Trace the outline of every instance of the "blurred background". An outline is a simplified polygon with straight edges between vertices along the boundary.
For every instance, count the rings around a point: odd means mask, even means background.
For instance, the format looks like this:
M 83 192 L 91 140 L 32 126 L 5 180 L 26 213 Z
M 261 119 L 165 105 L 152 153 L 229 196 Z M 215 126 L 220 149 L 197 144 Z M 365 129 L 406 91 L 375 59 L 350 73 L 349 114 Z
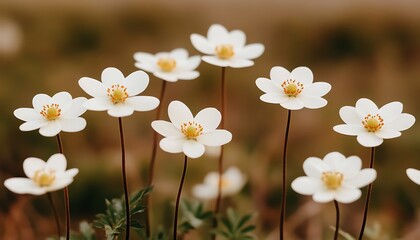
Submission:
M 332 91 L 325 96 L 330 103 L 323 109 L 293 111 L 288 154 L 288 182 L 303 174 L 302 162 L 310 156 L 322 157 L 333 151 L 360 156 L 368 167 L 370 149 L 359 146 L 355 138 L 334 133 L 332 126 L 342 123 L 337 111 L 344 105 L 353 106 L 360 97 L 371 98 L 379 107 L 394 100 L 404 103 L 404 112 L 420 116 L 418 93 L 420 89 L 420 2 L 414 0 L 386 1 L 329 1 L 239 0 L 223 1 L 177 0 L 113 1 L 109 0 L 71 1 L 1 0 L 0 8 L 0 181 L 16 176 L 23 176 L 22 161 L 31 156 L 45 159 L 57 152 L 56 139 L 43 137 L 37 131 L 21 132 L 18 128 L 22 122 L 13 116 L 15 108 L 30 107 L 33 96 L 39 93 L 52 95 L 60 91 L 69 91 L 73 97 L 86 96 L 76 82 L 85 75 L 99 80 L 102 69 L 113 65 L 127 75 L 135 70 L 133 54 L 138 51 L 154 53 L 184 47 L 193 55 L 200 54 L 192 46 L 189 39 L 191 32 L 206 35 L 208 27 L 214 23 L 223 24 L 228 30 L 241 29 L 247 34 L 247 43 L 263 43 L 266 49 L 262 57 L 255 60 L 255 66 L 243 69 L 226 69 L 228 99 L 226 128 L 233 133 L 233 141 L 225 147 L 225 168 L 236 165 L 247 175 L 248 182 L 242 192 L 224 202 L 224 207 L 233 206 L 243 213 L 254 213 L 258 239 L 277 239 L 281 193 L 281 158 L 287 111 L 279 106 L 264 103 L 259 100 L 261 93 L 254 83 L 258 77 L 268 77 L 272 66 L 283 66 L 290 70 L 301 65 L 311 67 L 316 80 L 332 84 Z M 74 230 L 81 220 L 93 221 L 95 215 L 105 209 L 104 199 L 122 196 L 120 169 L 120 151 L 117 119 L 109 117 L 103 112 L 86 112 L 87 127 L 83 132 L 62 135 L 69 166 L 81 169 L 70 189 L 72 224 Z M 376 239 L 420 239 L 420 188 L 406 177 L 405 170 L 409 167 L 420 168 L 420 127 L 416 124 L 399 138 L 386 141 L 376 151 L 376 166 L 378 177 L 374 185 L 367 226 L 376 232 Z M 23 196 L 11 193 L 0 183 L 0 239 L 41 239 L 55 234 L 53 218 L 46 196 Z M 288 239 L 330 239 L 333 233 L 329 227 L 335 223 L 334 204 L 316 204 L 308 197 L 301 196 L 289 189 L 286 228 Z M 153 110 L 124 119 L 127 143 L 129 188 L 134 191 L 145 186 L 151 152 L 152 131 L 150 124 L 156 114 Z M 152 212 L 153 231 L 161 226 L 169 230 L 172 223 L 173 205 L 182 169 L 182 154 L 166 154 L 159 149 L 157 157 Z M 163 119 L 167 119 L 167 104 L 175 98 L 186 103 L 194 113 L 206 107 L 220 105 L 220 69 L 203 62 L 198 68 L 201 74 L 199 79 L 168 84 L 167 94 L 163 102 Z M 202 181 L 206 173 L 217 170 L 217 157 L 206 156 L 189 162 L 183 197 L 192 199 L 191 187 Z M 353 235 L 359 234 L 365 195 L 353 204 L 341 205 L 341 228 Z M 151 76 L 150 84 L 144 95 L 158 96 L 162 81 Z M 63 206 L 62 191 L 52 194 L 61 210 Z M 193 232 L 186 239 L 206 239 Z M 205 204 L 212 210 L 213 201 Z

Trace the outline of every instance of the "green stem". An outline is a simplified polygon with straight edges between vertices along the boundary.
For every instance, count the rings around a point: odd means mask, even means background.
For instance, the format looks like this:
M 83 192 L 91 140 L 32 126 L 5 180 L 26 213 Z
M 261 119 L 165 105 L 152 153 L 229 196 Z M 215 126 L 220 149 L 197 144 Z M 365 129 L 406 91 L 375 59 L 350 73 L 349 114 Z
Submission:
M 70 212 L 69 197 L 68 186 L 64 188 L 65 209 L 66 221 L 66 240 L 69 240 L 70 238 Z M 59 153 L 64 154 L 64 151 L 62 141 L 60 135 L 61 134 L 57 134 L 57 141 L 59 149 Z
M 363 238 L 365 226 L 367 221 L 367 217 L 369 205 L 370 200 L 372 191 L 373 183 L 372 183 L 368 185 L 368 189 L 366 199 L 365 205 L 364 212 L 361 229 L 359 235 L 358 240 L 362 240 Z M 370 163 L 369 168 L 373 168 L 374 166 L 375 148 L 376 147 L 372 147 L 371 150 Z
M 125 145 L 124 141 L 123 126 L 122 119 L 123 118 L 119 117 L 119 127 L 120 137 L 122 156 L 122 173 L 124 192 L 125 201 L 126 219 L 126 240 L 130 240 L 130 206 L 127 181 L 126 173 L 125 158 L 126 158 L 125 153 Z
M 336 211 L 336 222 L 335 229 L 334 240 L 338 240 L 339 228 L 339 219 L 340 215 L 338 202 L 335 200 L 334 199 L 334 203 Z
M 288 110 L 287 124 L 286 127 L 284 144 L 283 148 L 282 177 L 282 201 L 281 205 L 280 222 L 280 239 L 283 240 L 284 236 L 284 224 L 286 205 L 287 184 L 287 170 L 286 172 L 287 164 L 287 149 L 289 132 L 290 126 L 291 114 L 291 110 Z
M 188 159 L 186 155 L 185 156 L 184 161 L 184 165 L 181 179 L 178 191 L 176 200 L 174 217 L 173 232 L 173 239 L 176 240 L 177 238 L 177 234 L 178 218 L 179 204 L 183 186 L 186 174 L 187 166 L 187 161 Z

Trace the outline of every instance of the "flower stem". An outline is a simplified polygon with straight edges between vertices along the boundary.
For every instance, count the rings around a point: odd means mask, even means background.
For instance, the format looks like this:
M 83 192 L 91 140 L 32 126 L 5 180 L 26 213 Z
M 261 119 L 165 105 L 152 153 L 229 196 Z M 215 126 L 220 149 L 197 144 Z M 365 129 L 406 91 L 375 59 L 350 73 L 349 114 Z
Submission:
M 158 134 L 156 131 L 153 131 L 152 153 L 149 166 L 149 175 L 147 185 L 151 186 L 153 182 L 154 172 L 154 168 L 157 150 Z M 148 239 L 150 236 L 150 216 L 149 212 L 150 206 L 150 195 L 146 195 L 146 206 L 147 206 L 145 210 L 146 218 L 146 235 Z M 166 81 L 163 80 L 159 99 L 160 103 L 157 108 L 156 111 L 156 115 L 155 120 L 157 120 L 160 118 L 161 108 L 166 88 Z
M 57 232 L 59 239 L 61 235 L 61 233 L 60 222 L 57 210 L 53 200 L 52 195 L 49 191 L 47 194 L 47 195 L 49 202 L 53 211 L 54 217 L 55 217 L 56 227 Z
M 287 158 L 286 160 L 287 154 L 287 150 L 288 140 L 290 125 L 291 114 L 291 110 L 288 110 L 287 124 L 286 127 L 284 143 L 283 151 L 282 176 L 282 201 L 281 205 L 280 222 L 280 239 L 282 240 L 284 236 L 284 222 L 286 206 L 287 183 L 286 169 L 287 167 Z
M 122 173 L 124 192 L 125 203 L 126 217 L 126 240 L 130 240 L 130 206 L 128 190 L 126 174 L 125 161 L 125 145 L 124 141 L 123 126 L 122 119 L 123 118 L 119 117 L 119 128 L 121 145 L 122 159 Z
M 70 238 L 70 214 L 69 195 L 68 189 L 67 185 L 64 189 L 65 208 L 66 222 L 66 240 L 69 240 Z M 59 149 L 59 151 L 62 155 L 64 153 L 63 146 L 61 139 L 60 134 L 57 134 L 57 141 Z
M 372 183 L 368 185 L 368 189 L 366 199 L 364 212 L 362 224 L 358 239 L 359 240 L 361 240 L 363 237 L 365 226 L 366 224 L 368 211 L 371 194 L 373 185 L 373 183 Z M 373 168 L 374 166 L 375 148 L 376 147 L 372 147 L 371 150 L 371 156 L 369 168 Z
M 219 156 L 218 165 L 219 178 L 218 185 L 218 192 L 215 205 L 215 209 L 214 211 L 216 215 L 220 210 L 221 200 L 222 176 L 223 172 L 223 146 L 221 146 L 221 151 Z M 226 67 L 222 67 L 221 76 L 221 113 L 222 117 L 221 122 L 221 128 L 224 129 L 225 125 L 226 116 L 225 111 L 226 106 L 226 102 L 225 73 Z
M 181 179 L 178 191 L 176 200 L 174 217 L 173 234 L 173 240 L 176 240 L 177 238 L 177 228 L 179 205 L 181 195 L 185 177 L 187 168 L 187 156 L 185 155 L 184 161 L 184 165 Z
M 338 202 L 335 200 L 334 199 L 334 203 L 336 211 L 336 222 L 335 229 L 334 240 L 338 240 L 339 228 L 339 219 L 340 215 Z

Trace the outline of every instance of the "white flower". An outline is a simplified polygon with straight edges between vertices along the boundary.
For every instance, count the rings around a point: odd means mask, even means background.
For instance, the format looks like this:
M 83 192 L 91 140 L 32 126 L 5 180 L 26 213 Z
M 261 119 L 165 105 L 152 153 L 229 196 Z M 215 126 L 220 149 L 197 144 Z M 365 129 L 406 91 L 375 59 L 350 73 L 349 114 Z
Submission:
M 398 102 L 392 102 L 385 105 L 379 109 L 378 108 L 375 103 L 370 100 L 365 98 L 361 98 L 356 103 L 356 107 L 348 106 L 342 107 L 339 112 L 341 119 L 346 123 L 344 124 L 338 125 L 333 128 L 336 132 L 346 135 L 357 136 L 357 140 L 362 146 L 369 147 L 375 147 L 381 145 L 384 139 L 389 139 L 398 137 L 401 135 L 401 131 L 406 130 L 414 124 L 415 120 L 414 116 L 406 113 L 402 113 L 403 107 L 402 103 Z
M 136 67 L 151 73 L 158 78 L 162 79 L 169 82 L 175 82 L 179 80 L 191 80 L 197 78 L 200 72 L 194 71 L 200 63 L 200 56 L 196 56 L 188 57 L 188 53 L 185 49 L 181 48 L 177 48 L 169 52 L 161 52 L 154 55 L 148 53 L 142 52 L 138 52 L 134 54 L 134 58 L 137 62 L 135 64 Z
M 64 154 L 53 154 L 46 162 L 38 158 L 31 157 L 26 159 L 23 163 L 23 169 L 27 178 L 18 177 L 5 180 L 4 185 L 11 191 L 15 193 L 22 194 L 42 195 L 43 194 L 65 188 L 67 186 L 73 182 L 74 177 L 78 174 L 79 170 L 75 168 L 66 170 L 67 162 Z
M 182 153 L 191 158 L 197 158 L 203 155 L 205 151 L 205 146 L 209 146 L 213 147 L 223 145 L 231 141 L 232 135 L 229 131 L 225 130 L 216 129 L 219 125 L 221 121 L 221 114 L 216 108 L 206 108 L 202 110 L 194 117 L 188 107 L 183 103 L 179 101 L 173 101 L 169 104 L 168 111 L 168 115 L 171 122 L 160 120 L 153 121 L 152 124 L 153 129 L 165 137 L 160 142 L 160 147 L 165 151 L 171 153 Z
M 32 101 L 33 108 L 19 108 L 14 111 L 14 115 L 19 119 L 26 122 L 22 124 L 19 127 L 21 131 L 30 131 L 38 129 L 41 135 L 49 137 L 57 135 L 60 131 L 69 132 L 77 132 L 83 130 L 86 125 L 86 120 L 80 117 L 86 110 L 82 105 L 87 99 L 83 97 L 80 97 L 73 99 L 71 95 L 67 92 L 60 92 L 51 97 L 45 94 L 39 94 L 35 95 Z
M 149 96 L 136 96 L 144 91 L 148 85 L 149 81 L 148 75 L 142 71 L 135 71 L 125 78 L 122 72 L 115 68 L 109 67 L 102 72 L 101 82 L 91 78 L 84 77 L 79 80 L 79 86 L 88 94 L 94 98 L 89 99 L 83 104 L 88 110 L 97 111 L 103 111 L 107 110 L 108 114 L 113 117 L 123 117 L 132 115 L 136 111 L 149 111 L 154 109 L 159 105 L 159 101 L 157 98 Z
M 264 51 L 264 45 L 257 43 L 246 45 L 246 37 L 243 31 L 239 30 L 235 30 L 228 32 L 224 26 L 217 24 L 212 24 L 208 30 L 207 37 L 197 34 L 192 34 L 190 38 L 194 47 L 199 51 L 210 56 L 203 56 L 202 60 L 210 64 L 222 67 L 242 68 L 251 66 L 255 63 L 251 60 L 260 57 Z
M 304 171 L 307 176 L 299 177 L 292 182 L 291 186 L 293 190 L 300 194 L 307 195 L 312 195 L 314 201 L 323 203 L 335 200 L 342 203 L 350 203 L 360 198 L 361 194 L 360 188 L 372 183 L 376 178 L 376 171 L 373 169 L 361 169 L 362 165 L 362 162 L 360 158 L 356 156 L 351 156 L 347 158 L 339 152 L 333 152 L 326 155 L 323 160 L 315 157 L 311 157 L 305 160 L 303 164 Z
M 319 82 L 313 83 L 313 73 L 308 67 L 297 67 L 291 72 L 282 67 L 276 66 L 271 69 L 270 74 L 271 79 L 263 78 L 257 78 L 256 83 L 257 87 L 265 93 L 259 98 L 263 101 L 268 103 L 279 104 L 283 107 L 290 110 L 298 110 L 304 108 L 315 109 L 324 107 L 327 103 L 327 101 L 321 98 L 331 90 L 331 85 L 324 82 Z
M 223 197 L 226 196 L 231 196 L 236 194 L 240 192 L 246 182 L 246 177 L 242 174 L 238 168 L 234 167 L 231 167 L 225 171 L 222 175 L 221 193 Z M 193 187 L 192 192 L 195 197 L 208 200 L 217 198 L 218 194 L 219 172 L 211 172 L 206 175 L 204 182 Z
M 420 185 L 420 171 L 416 169 L 412 168 L 408 168 L 406 171 L 407 176 L 415 183 L 419 185 Z

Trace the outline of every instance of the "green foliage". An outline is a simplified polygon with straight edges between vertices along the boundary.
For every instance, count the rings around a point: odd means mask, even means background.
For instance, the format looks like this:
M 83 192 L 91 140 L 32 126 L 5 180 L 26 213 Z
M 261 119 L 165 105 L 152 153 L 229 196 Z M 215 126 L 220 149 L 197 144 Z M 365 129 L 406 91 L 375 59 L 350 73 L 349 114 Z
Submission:
M 180 204 L 180 208 L 181 218 L 180 223 L 178 227 L 179 234 L 184 234 L 191 230 L 196 229 L 202 226 L 212 219 L 213 215 L 212 211 L 204 211 L 203 203 L 196 201 L 190 201 L 183 199 Z
M 227 211 L 226 216 L 221 216 L 219 223 L 219 228 L 214 232 L 220 236 L 224 239 L 235 240 L 250 240 L 257 239 L 251 233 L 256 229 L 255 225 L 249 223 L 253 215 L 249 214 L 241 216 L 237 212 L 230 208 Z M 223 224 L 220 224 L 220 220 L 221 222 Z
M 79 233 L 73 232 L 71 232 L 70 239 L 71 240 L 95 240 L 95 232 L 93 228 L 92 229 L 92 225 L 85 221 L 81 221 L 79 225 Z M 57 238 L 55 237 L 50 237 L 46 239 L 49 240 L 57 240 Z M 60 237 L 60 240 L 65 240 L 65 237 Z
M 101 213 L 96 215 L 97 218 L 94 222 L 94 227 L 98 228 L 103 229 L 108 240 L 112 240 L 117 238 L 126 228 L 125 221 L 126 221 L 125 210 L 124 195 L 123 197 L 110 200 L 105 200 L 106 206 L 105 213 Z M 147 187 L 142 189 L 135 193 L 131 194 L 130 199 L 130 214 L 131 218 L 130 227 L 136 230 L 139 230 L 143 227 L 137 219 L 133 219 L 133 216 L 144 211 L 146 206 L 142 206 L 143 198 L 152 191 L 152 187 Z

